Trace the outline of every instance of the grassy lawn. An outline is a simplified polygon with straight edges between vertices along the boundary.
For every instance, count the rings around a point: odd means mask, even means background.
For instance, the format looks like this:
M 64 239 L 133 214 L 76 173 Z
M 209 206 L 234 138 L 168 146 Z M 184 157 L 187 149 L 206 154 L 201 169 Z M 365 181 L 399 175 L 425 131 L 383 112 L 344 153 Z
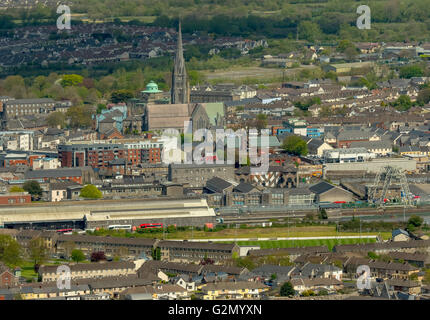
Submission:
M 259 245 L 262 249 L 275 248 L 302 247 L 307 246 L 320 246 L 324 245 L 328 247 L 329 250 L 332 250 L 333 246 L 340 244 L 370 243 L 377 241 L 374 239 L 368 239 L 352 238 L 350 239 L 331 239 L 309 240 L 291 240 L 269 241 L 239 241 L 238 244 L 242 246 L 249 245 Z
M 37 274 L 34 270 L 34 266 L 33 263 L 27 261 L 20 263 L 21 272 L 21 276 L 27 279 L 28 280 L 32 280 L 35 278 L 36 280 L 38 276 Z
M 23 261 L 19 266 L 21 269 L 21 276 L 25 278 L 27 280 L 31 280 L 36 279 L 37 281 L 38 275 L 34 270 L 34 267 L 33 262 L 27 261 Z M 68 261 L 60 259 L 51 259 L 53 260 L 49 260 L 43 265 L 56 265 L 67 264 L 71 262 L 72 261 Z M 86 260 L 79 263 L 89 263 L 91 262 Z
M 319 237 L 342 236 L 361 236 L 356 232 L 341 232 L 337 233 L 335 226 L 299 226 L 295 227 L 277 227 L 269 228 L 259 227 L 247 229 L 226 229 L 214 232 L 196 231 L 180 231 L 172 233 L 164 233 L 164 239 L 207 239 L 230 238 L 269 238 L 292 237 Z M 158 233 L 135 233 L 133 236 L 149 238 L 163 238 L 162 232 Z M 383 232 L 379 234 L 385 239 L 391 238 L 391 232 Z M 361 235 L 377 235 L 377 232 L 364 233 L 364 231 Z M 121 235 L 119 234 L 111 233 L 111 235 Z
M 233 67 L 226 70 L 218 70 L 214 71 L 210 70 L 202 70 L 201 73 L 210 83 L 235 82 L 242 82 L 253 83 L 254 79 L 258 83 L 264 82 L 267 83 L 278 82 L 282 81 L 283 76 L 292 76 L 304 69 L 313 69 L 317 70 L 318 68 L 314 66 L 302 66 L 298 68 L 285 69 L 281 68 L 268 68 L 260 67 L 258 62 L 251 66 L 247 66 Z

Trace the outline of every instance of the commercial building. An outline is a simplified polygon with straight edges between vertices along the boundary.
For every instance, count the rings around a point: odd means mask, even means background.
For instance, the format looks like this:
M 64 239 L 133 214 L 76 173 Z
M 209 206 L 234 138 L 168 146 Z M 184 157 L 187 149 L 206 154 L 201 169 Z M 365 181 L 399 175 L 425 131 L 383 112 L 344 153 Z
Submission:
M 0 194 L 0 205 L 4 205 L 25 204 L 31 203 L 31 195 L 30 195 L 26 192 L 16 192 L 12 193 Z
M 107 168 L 112 166 L 112 161 L 119 159 L 125 159 L 125 165 L 134 165 L 142 163 L 160 163 L 163 144 L 161 141 L 154 141 L 148 140 L 144 141 L 121 143 L 108 143 L 99 141 L 90 143 L 78 144 L 64 144 L 58 146 L 58 154 L 62 167 L 77 167 L 90 166 L 94 168 Z
M 141 200 L 131 199 L 126 202 L 115 200 L 100 200 L 29 204 L 20 206 L 4 206 L 0 212 L 0 219 L 4 224 L 5 228 L 33 228 L 37 229 L 90 228 L 102 227 L 106 228 L 110 225 L 126 225 L 139 226 L 144 223 L 162 223 L 166 225 L 189 226 L 203 226 L 207 223 L 215 223 L 215 211 L 208 206 L 206 199 L 181 197 L 176 199 L 167 196 L 157 200 Z
M 237 253 L 239 256 L 239 247 L 237 244 L 215 243 L 207 242 L 175 241 L 159 241 L 156 246 L 161 249 L 161 259 L 164 260 L 180 262 L 199 262 L 205 258 L 209 258 L 217 261 L 221 261 L 232 258 L 233 253 Z
M 21 116 L 35 114 L 48 113 L 54 110 L 55 105 L 55 101 L 50 98 L 44 98 L 40 99 L 22 99 L 10 100 L 3 103 L 3 119 L 7 119 L 18 118 Z
M 336 172 L 341 171 L 346 172 L 359 171 L 367 173 L 377 173 L 387 166 L 390 166 L 398 168 L 403 171 L 415 172 L 417 169 L 417 161 L 413 159 L 397 158 L 382 158 L 380 159 L 372 159 L 371 161 L 367 161 L 347 163 L 348 162 L 340 163 L 325 163 L 323 167 L 324 173 L 325 174 L 328 172 Z
M 317 198 L 315 198 L 318 203 L 329 202 L 351 202 L 354 200 L 353 193 L 336 186 L 330 184 L 324 181 L 316 184 L 310 187 L 309 190 L 315 194 Z
M 202 165 L 194 164 L 169 164 L 169 170 L 168 177 L 169 181 L 176 183 L 180 183 L 187 184 L 192 188 L 202 188 L 206 185 L 207 181 L 215 177 L 217 177 L 226 180 L 233 180 L 235 175 L 234 171 L 235 169 L 233 164 L 200 164 Z
M 368 152 L 366 148 L 351 148 L 347 149 L 339 148 L 338 149 L 326 150 L 323 151 L 323 158 L 326 163 L 340 163 L 357 162 L 361 162 L 366 161 L 373 158 L 377 158 L 375 154 L 371 152 Z

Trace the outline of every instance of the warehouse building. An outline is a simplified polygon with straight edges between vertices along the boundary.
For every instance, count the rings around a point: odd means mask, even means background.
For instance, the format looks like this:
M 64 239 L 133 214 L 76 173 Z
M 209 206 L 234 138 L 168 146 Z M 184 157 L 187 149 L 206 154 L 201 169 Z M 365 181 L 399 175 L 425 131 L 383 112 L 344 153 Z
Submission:
M 174 224 L 178 226 L 203 226 L 207 223 L 215 223 L 215 211 L 209 207 L 205 199 L 195 198 L 181 198 L 175 199 L 167 198 L 160 200 L 128 200 L 127 202 L 115 200 L 104 200 L 61 202 L 53 204 L 35 204 L 16 206 L 8 205 L 2 206 L 0 213 L 0 220 L 6 228 L 18 228 L 51 229 L 74 228 L 78 229 L 103 227 L 107 228 L 110 225 L 125 225 L 138 226 L 143 223 L 162 223 L 167 225 Z

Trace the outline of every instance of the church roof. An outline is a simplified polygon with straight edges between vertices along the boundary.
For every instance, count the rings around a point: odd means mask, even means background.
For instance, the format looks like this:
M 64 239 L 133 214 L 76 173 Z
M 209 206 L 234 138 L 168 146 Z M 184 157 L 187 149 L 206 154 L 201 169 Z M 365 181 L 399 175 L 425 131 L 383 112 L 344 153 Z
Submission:
M 217 102 L 215 103 L 203 103 L 203 105 L 205 109 L 209 119 L 211 125 L 216 125 L 216 121 L 218 113 L 221 117 L 224 117 L 224 104 L 221 102 Z
M 184 128 L 184 121 L 189 121 L 192 110 L 193 105 L 189 104 L 148 104 L 147 107 L 148 130 L 158 129 L 179 128 Z

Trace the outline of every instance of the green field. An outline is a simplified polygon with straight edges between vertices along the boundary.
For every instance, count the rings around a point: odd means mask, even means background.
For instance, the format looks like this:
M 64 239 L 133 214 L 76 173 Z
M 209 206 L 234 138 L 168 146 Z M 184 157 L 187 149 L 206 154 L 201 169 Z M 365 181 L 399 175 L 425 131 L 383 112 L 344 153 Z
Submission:
M 241 246 L 252 245 L 259 245 L 262 249 L 275 248 L 303 247 L 306 246 L 320 246 L 324 245 L 327 246 L 329 250 L 332 250 L 333 246 L 340 244 L 345 244 L 368 243 L 372 243 L 376 242 L 376 239 L 362 238 L 353 238 L 349 239 L 327 239 L 305 240 L 283 240 L 251 241 L 238 241 L 237 244 Z
M 336 232 L 336 226 L 319 226 L 294 226 L 289 228 L 285 227 L 267 227 L 241 228 L 227 228 L 222 230 L 210 232 L 212 231 L 193 230 L 177 231 L 170 233 L 166 232 L 163 237 L 162 229 L 161 231 L 152 233 L 126 233 L 125 231 L 101 230 L 93 234 L 103 236 L 101 235 L 106 235 L 124 237 L 132 237 L 151 238 L 179 240 L 180 239 L 234 239 L 247 238 L 245 239 L 264 238 L 297 237 L 324 237 L 347 236 L 353 236 L 359 238 L 360 234 L 359 232 Z M 391 232 L 365 232 L 361 235 L 378 235 L 386 240 L 391 238 Z
M 20 264 L 21 272 L 21 276 L 25 278 L 27 279 L 25 280 L 31 280 L 36 279 L 38 278 L 38 274 L 34 271 L 34 265 L 30 262 L 24 261 L 26 262 L 24 262 Z

